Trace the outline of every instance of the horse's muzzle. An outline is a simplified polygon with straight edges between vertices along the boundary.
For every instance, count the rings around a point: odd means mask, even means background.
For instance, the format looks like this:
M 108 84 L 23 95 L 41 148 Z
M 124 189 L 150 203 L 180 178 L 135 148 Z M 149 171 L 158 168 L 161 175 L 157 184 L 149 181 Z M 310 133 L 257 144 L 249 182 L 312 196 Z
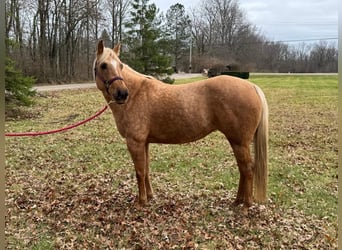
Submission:
M 113 98 L 117 104 L 123 104 L 125 103 L 127 99 L 129 94 L 127 89 L 119 89 L 113 94 Z

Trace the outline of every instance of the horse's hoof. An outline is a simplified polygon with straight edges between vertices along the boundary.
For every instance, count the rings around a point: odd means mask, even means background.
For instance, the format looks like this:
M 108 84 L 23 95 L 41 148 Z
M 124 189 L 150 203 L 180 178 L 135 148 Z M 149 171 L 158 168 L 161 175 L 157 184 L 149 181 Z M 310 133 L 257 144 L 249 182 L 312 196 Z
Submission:
M 248 207 L 246 207 L 245 204 L 242 208 L 241 212 L 243 216 L 248 216 Z
M 142 200 L 141 198 L 140 200 L 138 196 L 137 196 L 134 202 L 134 207 L 139 208 L 145 207 L 147 204 L 147 199 Z
M 138 210 L 141 210 L 145 208 L 146 207 L 146 203 L 140 203 L 139 201 L 134 203 L 134 208 Z
M 147 200 L 149 201 L 154 199 L 154 197 L 152 193 L 151 195 L 147 195 Z
M 147 200 L 139 200 L 138 204 L 143 207 L 147 205 Z
M 233 207 L 236 207 L 244 203 L 244 201 L 239 199 L 236 199 L 232 204 Z

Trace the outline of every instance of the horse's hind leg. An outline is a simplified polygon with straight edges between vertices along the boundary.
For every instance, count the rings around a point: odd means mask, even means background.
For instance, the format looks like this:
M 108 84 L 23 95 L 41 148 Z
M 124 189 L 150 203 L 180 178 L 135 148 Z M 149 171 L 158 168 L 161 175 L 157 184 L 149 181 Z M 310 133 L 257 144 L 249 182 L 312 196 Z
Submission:
M 243 203 L 245 207 L 251 207 L 253 200 L 253 162 L 251 156 L 250 149 L 248 145 L 243 145 L 231 144 L 234 154 L 236 158 L 239 169 L 240 175 L 239 186 L 236 199 L 233 205 L 238 205 Z

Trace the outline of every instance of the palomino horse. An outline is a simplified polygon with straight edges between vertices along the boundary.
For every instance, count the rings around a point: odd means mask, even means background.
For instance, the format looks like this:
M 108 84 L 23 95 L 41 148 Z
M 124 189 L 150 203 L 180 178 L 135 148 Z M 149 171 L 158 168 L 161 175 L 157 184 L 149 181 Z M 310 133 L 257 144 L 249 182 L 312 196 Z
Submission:
M 256 201 L 263 203 L 266 199 L 267 177 L 268 112 L 268 106 L 262 90 L 257 86 L 245 80 L 228 76 L 219 76 L 192 83 L 180 85 L 169 85 L 151 77 L 139 73 L 121 62 L 119 58 L 120 50 L 120 43 L 112 49 L 104 47 L 103 41 L 99 41 L 97 48 L 97 53 L 94 63 L 94 75 L 97 87 L 102 93 L 112 111 L 118 131 L 126 140 L 127 146 L 134 163 L 139 191 L 138 201 L 141 206 L 154 196 L 149 175 L 149 143 L 162 143 L 179 144 L 194 141 L 202 138 L 214 131 L 219 130 L 225 135 L 233 150 L 239 168 L 240 176 L 239 185 L 235 205 L 243 204 L 245 209 L 252 205 L 253 199 L 253 178 L 254 180 L 254 197 Z M 254 162 L 251 157 L 250 145 L 254 138 Z

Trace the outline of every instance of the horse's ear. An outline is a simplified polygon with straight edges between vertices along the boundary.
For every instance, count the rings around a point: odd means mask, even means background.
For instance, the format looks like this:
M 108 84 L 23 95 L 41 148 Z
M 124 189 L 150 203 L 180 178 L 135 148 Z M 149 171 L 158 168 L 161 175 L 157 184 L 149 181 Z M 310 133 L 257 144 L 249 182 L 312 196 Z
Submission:
M 102 54 L 104 50 L 104 44 L 103 40 L 100 40 L 98 43 L 97 50 L 97 54 L 98 56 Z
M 118 57 L 120 55 L 121 45 L 121 43 L 118 43 L 113 49 L 113 50 L 116 54 Z

